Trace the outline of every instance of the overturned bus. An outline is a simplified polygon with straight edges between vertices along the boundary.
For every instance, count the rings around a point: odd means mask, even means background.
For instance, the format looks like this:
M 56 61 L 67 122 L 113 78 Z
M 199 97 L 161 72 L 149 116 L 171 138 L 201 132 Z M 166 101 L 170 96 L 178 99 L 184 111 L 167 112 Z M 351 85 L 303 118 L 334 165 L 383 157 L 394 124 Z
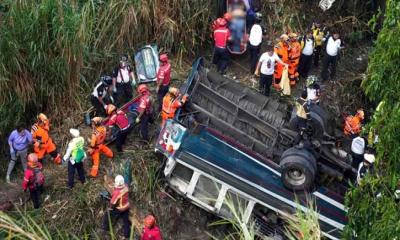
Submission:
M 189 102 L 176 114 L 175 119 L 167 121 L 161 130 L 156 143 L 155 151 L 162 154 L 165 158 L 164 174 L 171 188 L 198 206 L 223 218 L 233 218 L 231 205 L 243 211 L 242 222 L 249 223 L 252 219 L 256 224 L 258 234 L 267 236 L 282 235 L 283 221 L 298 209 L 307 212 L 311 203 L 315 204 L 319 215 L 319 222 L 323 235 L 331 239 L 339 239 L 347 220 L 343 197 L 347 187 L 341 180 L 344 175 L 352 174 L 354 170 L 344 156 L 340 156 L 335 149 L 334 139 L 325 133 L 326 121 L 322 110 L 317 105 L 312 108 L 312 131 L 310 143 L 293 146 L 292 142 L 297 133 L 289 128 L 293 119 L 289 105 L 277 102 L 218 74 L 210 71 L 203 65 L 203 61 L 200 57 L 194 63 L 188 78 L 181 88 L 181 92 L 189 94 Z

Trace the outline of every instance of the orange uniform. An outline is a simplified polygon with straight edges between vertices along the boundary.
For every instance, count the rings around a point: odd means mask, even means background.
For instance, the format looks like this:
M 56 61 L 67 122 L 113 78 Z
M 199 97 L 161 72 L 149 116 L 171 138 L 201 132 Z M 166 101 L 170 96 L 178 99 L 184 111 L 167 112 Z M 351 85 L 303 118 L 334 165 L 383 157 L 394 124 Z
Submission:
M 106 136 L 106 127 L 102 126 L 96 126 L 92 133 L 89 152 L 92 158 L 93 164 L 90 174 L 92 177 L 96 177 L 98 173 L 99 163 L 100 165 L 100 153 L 102 153 L 107 156 L 105 157 L 112 158 L 113 156 L 113 152 L 104 144 Z
M 31 131 L 34 144 L 34 151 L 37 155 L 39 161 L 42 161 L 45 155 L 49 154 L 53 157 L 54 161 L 57 165 L 61 163 L 61 157 L 57 152 L 56 146 L 53 142 L 52 138 L 49 135 L 49 129 L 50 129 L 48 120 L 47 122 L 41 123 L 36 123 L 32 126 Z
M 283 62 L 289 64 L 289 46 L 281 41 L 274 47 L 274 52 L 280 57 Z M 275 81 L 274 87 L 278 86 L 279 89 L 279 83 L 281 79 L 283 70 L 284 69 L 284 65 L 283 65 L 278 62 L 275 65 L 275 71 L 274 75 Z
M 176 116 L 175 115 L 176 110 L 182 106 L 186 99 L 181 99 L 177 98 L 171 94 L 167 94 L 163 99 L 162 111 L 161 115 L 162 119 L 162 126 L 163 126 L 166 120 L 168 119 L 172 119 Z
M 362 119 L 360 116 L 356 115 L 354 116 L 350 116 L 346 117 L 345 122 L 344 129 L 344 133 L 347 137 L 348 136 L 355 134 L 359 134 L 361 132 L 362 126 Z
M 289 54 L 289 66 L 288 70 L 290 82 L 290 85 L 293 86 L 295 85 L 299 75 L 297 68 L 299 64 L 301 52 L 301 44 L 296 40 L 292 42 L 291 42 Z

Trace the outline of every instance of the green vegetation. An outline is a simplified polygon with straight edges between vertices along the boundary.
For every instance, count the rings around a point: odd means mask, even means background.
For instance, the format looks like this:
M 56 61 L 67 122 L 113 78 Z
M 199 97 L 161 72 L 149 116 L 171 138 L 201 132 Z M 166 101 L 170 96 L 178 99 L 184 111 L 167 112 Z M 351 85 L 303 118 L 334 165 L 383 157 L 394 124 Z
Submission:
M 399 202 L 395 200 L 395 190 L 400 188 L 400 96 L 399 92 L 400 86 L 399 78 L 400 74 L 400 2 L 395 0 L 388 0 L 383 27 L 380 31 L 374 47 L 369 56 L 369 62 L 367 75 L 362 84 L 366 94 L 371 100 L 377 103 L 383 101 L 380 111 L 376 113 L 373 117 L 369 127 L 376 130 L 379 136 L 379 141 L 376 146 L 378 160 L 376 164 L 377 170 L 377 174 L 367 179 L 362 186 L 353 189 L 347 196 L 347 205 L 349 208 L 349 223 L 346 235 L 349 239 L 354 231 L 359 239 L 395 239 L 395 236 L 400 236 L 400 219 Z

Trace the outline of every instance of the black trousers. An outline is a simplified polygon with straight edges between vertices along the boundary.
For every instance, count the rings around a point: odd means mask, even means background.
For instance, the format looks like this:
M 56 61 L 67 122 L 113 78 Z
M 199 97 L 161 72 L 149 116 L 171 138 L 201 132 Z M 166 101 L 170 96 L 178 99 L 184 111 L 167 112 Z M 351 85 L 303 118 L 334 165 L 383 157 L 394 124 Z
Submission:
M 352 156 L 352 167 L 356 169 L 358 169 L 359 164 L 364 160 L 364 158 L 363 154 L 356 154 L 352 152 L 351 154 Z
M 337 56 L 331 56 L 327 54 L 324 58 L 323 63 L 321 74 L 321 77 L 322 81 L 326 81 L 328 79 L 329 69 L 330 71 L 330 79 L 334 79 L 336 70 L 337 60 Z
M 124 130 L 120 130 L 117 135 L 116 140 L 116 147 L 118 152 L 122 152 L 122 147 L 124 143 L 125 145 L 126 138 L 129 132 L 130 128 L 128 128 Z
M 103 105 L 102 104 L 98 99 L 98 98 L 92 95 L 90 99 L 91 103 L 95 109 L 96 111 L 96 115 L 94 116 L 100 116 L 105 117 L 106 115 L 106 113 Z
M 224 74 L 226 69 L 228 65 L 230 60 L 230 56 L 228 51 L 226 48 L 222 48 L 214 47 L 214 50 L 213 63 L 217 65 L 217 71 L 222 74 Z
M 301 54 L 300 60 L 298 68 L 298 71 L 301 77 L 306 78 L 308 77 L 308 74 L 310 70 L 312 63 L 312 55 L 307 55 Z
M 260 92 L 266 96 L 269 96 L 270 94 L 270 88 L 272 84 L 273 79 L 273 75 L 266 75 L 261 73 L 260 75 L 259 84 L 259 88 Z
M 72 164 L 69 160 L 68 162 L 68 186 L 71 188 L 73 188 L 74 184 L 75 171 L 77 171 L 79 178 L 82 184 L 85 182 L 85 174 L 83 164 L 83 162 L 77 163 L 76 162 L 73 166 Z
M 43 186 L 38 186 L 32 189 L 29 189 L 30 193 L 30 197 L 33 203 L 34 208 L 37 209 L 40 207 L 40 195 L 43 191 Z
M 114 210 L 110 210 L 106 211 L 106 212 L 103 219 L 103 230 L 108 231 L 110 230 L 110 223 L 112 228 L 112 219 L 115 219 L 113 220 L 118 221 L 119 218 L 122 218 L 123 222 L 123 227 L 124 237 L 128 238 L 130 235 L 131 223 L 129 219 L 129 209 L 125 211 L 122 212 L 116 209 L 112 209 Z
M 169 87 L 169 85 L 166 86 L 162 85 L 161 85 L 159 90 L 157 94 L 158 106 L 158 111 L 159 113 L 162 109 L 163 100 L 164 96 L 168 93 Z
M 151 114 L 143 114 L 140 121 L 140 129 L 141 135 L 143 140 L 148 141 L 149 141 L 148 128 L 149 123 L 151 120 Z
M 120 107 L 132 99 L 133 95 L 133 90 L 130 82 L 128 83 L 117 83 L 116 88 L 117 86 L 117 90 L 116 103 L 117 107 Z
M 254 73 L 256 69 L 257 64 L 259 57 L 261 47 L 261 43 L 259 46 L 254 46 L 250 44 L 249 45 L 250 60 L 250 68 L 251 74 L 255 74 Z
M 314 59 L 314 66 L 317 67 L 319 66 L 319 60 L 321 55 L 322 49 L 322 45 L 320 46 L 315 46 Z

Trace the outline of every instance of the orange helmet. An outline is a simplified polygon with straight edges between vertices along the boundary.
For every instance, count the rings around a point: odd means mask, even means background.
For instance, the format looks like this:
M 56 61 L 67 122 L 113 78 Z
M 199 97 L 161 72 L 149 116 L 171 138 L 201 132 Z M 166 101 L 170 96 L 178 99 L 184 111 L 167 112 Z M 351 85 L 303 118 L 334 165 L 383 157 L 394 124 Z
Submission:
M 175 87 L 170 87 L 169 89 L 169 93 L 170 93 L 175 96 L 178 96 L 179 94 L 179 89 Z
M 223 27 L 227 25 L 227 20 L 223 18 L 218 18 L 216 21 L 216 22 L 219 27 Z
M 149 92 L 149 90 L 147 86 L 148 85 L 142 84 L 140 84 L 137 89 L 137 90 L 139 94 L 143 94 L 147 92 Z
M 106 112 L 109 116 L 111 114 L 117 109 L 115 105 L 111 104 L 108 104 L 106 107 Z
M 90 121 L 92 122 L 96 125 L 100 125 L 101 124 L 103 119 L 100 117 L 95 117 Z
M 34 153 L 30 153 L 27 158 L 28 163 L 27 163 L 29 167 L 33 168 L 37 167 L 38 159 L 37 155 Z
M 144 220 L 144 226 L 148 228 L 152 228 L 155 224 L 155 217 L 153 215 L 149 215 L 145 217 Z
M 223 18 L 227 21 L 229 22 L 230 20 L 231 22 L 232 16 L 229 12 L 228 12 L 224 14 Z
M 166 54 L 161 54 L 159 58 L 160 61 L 163 62 L 168 62 L 169 58 L 168 60 L 168 55 Z

